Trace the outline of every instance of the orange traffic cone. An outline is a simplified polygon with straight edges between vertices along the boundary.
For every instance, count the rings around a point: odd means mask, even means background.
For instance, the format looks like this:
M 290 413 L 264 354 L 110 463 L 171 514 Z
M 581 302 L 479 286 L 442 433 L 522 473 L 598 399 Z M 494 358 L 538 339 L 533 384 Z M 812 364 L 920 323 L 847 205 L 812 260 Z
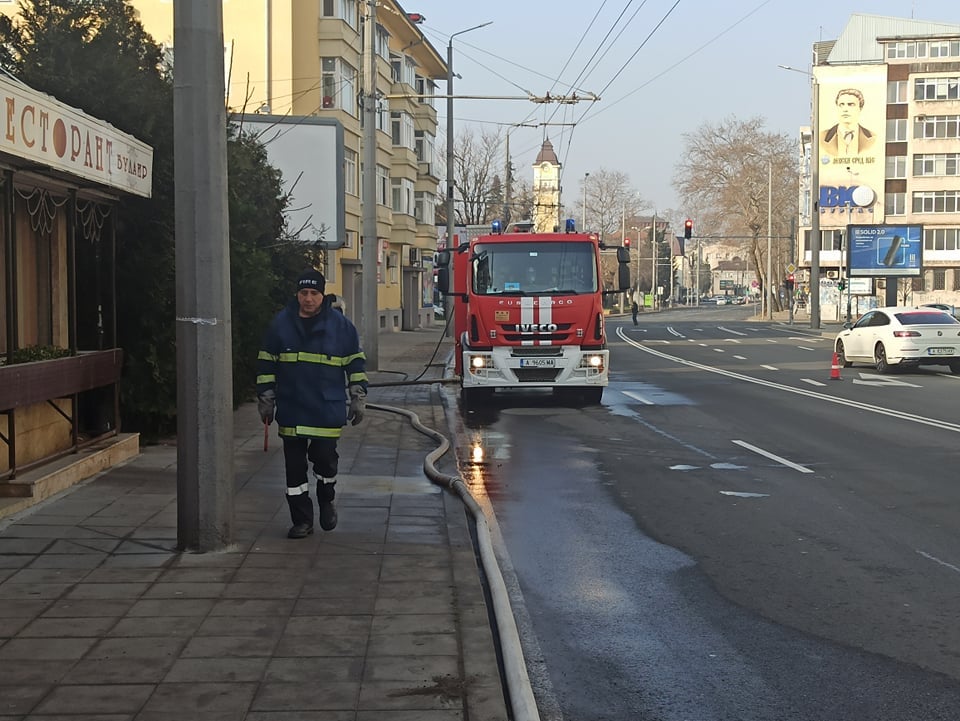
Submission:
M 832 363 L 831 367 L 830 380 L 842 380 L 840 372 L 840 366 L 838 354 L 835 351 L 832 356 Z

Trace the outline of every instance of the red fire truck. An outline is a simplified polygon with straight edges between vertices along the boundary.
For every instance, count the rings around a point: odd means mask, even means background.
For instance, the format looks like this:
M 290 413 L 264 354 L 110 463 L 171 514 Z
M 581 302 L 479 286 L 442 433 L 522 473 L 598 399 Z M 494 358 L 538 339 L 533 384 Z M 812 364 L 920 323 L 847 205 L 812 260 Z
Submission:
M 452 299 L 457 374 L 461 377 L 462 400 L 466 406 L 483 404 L 496 389 L 548 387 L 585 403 L 599 403 L 608 380 L 608 355 L 602 295 L 630 289 L 629 248 L 616 247 L 616 288 L 603 290 L 601 279 L 601 249 L 605 249 L 596 234 L 577 233 L 573 221 L 568 220 L 563 233 L 533 233 L 520 224 L 503 233 L 498 222 L 494 222 L 491 234 L 479 236 L 458 247 L 438 252 L 438 290 Z

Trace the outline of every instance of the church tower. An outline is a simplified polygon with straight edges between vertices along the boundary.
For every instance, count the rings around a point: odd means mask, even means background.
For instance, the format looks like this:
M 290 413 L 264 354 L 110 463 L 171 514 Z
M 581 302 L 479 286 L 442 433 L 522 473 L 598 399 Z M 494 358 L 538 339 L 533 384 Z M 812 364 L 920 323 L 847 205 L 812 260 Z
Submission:
M 560 188 L 559 183 L 559 172 L 561 167 L 551 142 L 546 138 L 534 163 L 533 187 L 534 201 L 534 225 L 533 232 L 542 233 L 554 232 L 557 228 L 559 221 Z

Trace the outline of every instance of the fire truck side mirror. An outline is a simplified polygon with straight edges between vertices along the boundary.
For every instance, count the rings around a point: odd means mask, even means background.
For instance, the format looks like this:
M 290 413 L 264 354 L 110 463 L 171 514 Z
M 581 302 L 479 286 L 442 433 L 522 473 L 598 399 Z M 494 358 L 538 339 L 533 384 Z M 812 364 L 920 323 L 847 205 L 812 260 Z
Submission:
M 631 289 L 630 268 L 630 252 L 628 247 L 617 247 L 618 273 L 617 280 L 619 293 Z
M 437 273 L 437 289 L 441 294 L 448 295 L 450 292 L 450 260 L 451 258 L 449 250 L 437 251 L 436 257 Z
M 623 264 L 630 262 L 630 258 L 629 247 L 617 247 L 617 259 L 618 263 Z

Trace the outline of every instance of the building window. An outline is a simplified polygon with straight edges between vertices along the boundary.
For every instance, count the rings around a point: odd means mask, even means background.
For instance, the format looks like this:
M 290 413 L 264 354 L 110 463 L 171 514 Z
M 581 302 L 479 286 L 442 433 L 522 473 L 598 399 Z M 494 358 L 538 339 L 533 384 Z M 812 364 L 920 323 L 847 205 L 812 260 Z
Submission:
M 431 225 L 435 224 L 435 212 L 436 198 L 435 194 L 421 191 L 416 191 L 414 197 L 414 216 L 417 223 L 422 224 Z
M 414 215 L 414 185 L 411 180 L 404 178 L 392 178 L 392 202 L 391 207 L 394 212 L 406 215 Z
M 376 117 L 376 125 L 377 129 L 385 132 L 389 132 L 389 121 L 390 115 L 389 100 L 385 98 L 377 102 L 375 115 Z
M 393 82 L 407 85 L 414 88 L 416 84 L 416 63 L 408 56 L 395 53 L 390 53 L 390 60 L 393 78 Z
M 357 7 L 357 0 L 322 0 L 321 7 L 321 13 L 323 17 L 332 18 L 339 18 L 355 30 L 359 27 Z
M 432 163 L 436 160 L 435 147 L 435 136 L 427 131 L 421 130 L 414 130 L 414 148 L 418 162 Z
M 957 228 L 924 228 L 924 247 L 925 251 L 955 251 L 960 250 L 960 243 L 958 243 L 958 235 L 960 235 Z
M 381 165 L 376 165 L 377 187 L 377 204 L 390 207 L 390 177 L 388 168 Z
M 921 77 L 915 79 L 915 100 L 921 101 L 926 100 L 951 100 L 960 99 L 960 76 L 950 77 Z
M 918 213 L 956 213 L 960 207 L 960 190 L 946 190 L 942 191 L 926 191 L 913 193 L 913 212 Z
M 952 271 L 953 281 L 953 285 L 952 290 L 956 291 L 960 289 L 960 268 L 953 268 Z
M 913 169 L 914 176 L 955 176 L 960 174 L 960 153 L 947 153 L 945 154 L 918 154 L 914 156 Z
M 382 26 L 378 25 L 376 35 L 376 44 L 375 49 L 378 56 L 389 62 L 390 60 L 389 41 L 390 35 Z
M 887 44 L 887 57 L 891 59 L 895 59 L 921 57 L 927 57 L 927 41 L 902 41 L 900 42 L 892 42 Z
M 950 41 L 933 41 L 929 42 L 929 54 L 931 58 L 957 57 L 960 56 L 960 41 L 956 40 Z
M 349 65 L 340 58 L 330 57 L 323 57 L 321 61 L 321 109 L 341 109 L 356 117 L 356 69 Z
M 952 138 L 960 137 L 960 115 L 927 116 L 923 115 L 917 115 L 914 125 L 914 137 L 919 139 Z
M 355 196 L 359 195 L 358 188 L 358 153 L 351 148 L 344 148 L 344 188 L 346 194 Z
M 932 279 L 933 285 L 932 290 L 936 291 L 939 290 L 945 290 L 946 286 L 946 270 L 942 268 L 933 268 Z
M 886 161 L 886 179 L 905 179 L 907 176 L 907 156 L 887 156 Z
M 435 102 L 434 97 L 436 93 L 436 84 L 430 79 L 417 74 L 415 87 L 418 97 L 418 102 L 434 107 Z
M 908 102 L 908 81 L 903 80 L 899 81 L 888 81 L 887 86 L 887 104 L 903 104 Z
M 884 196 L 884 211 L 885 215 L 906 215 L 906 193 L 886 193 Z
M 394 146 L 403 147 L 413 150 L 415 149 L 414 139 L 415 135 L 413 118 L 409 113 L 399 112 L 391 112 L 391 127 L 392 143 Z
M 887 142 L 907 141 L 907 119 L 888 119 L 886 122 L 886 138 Z

